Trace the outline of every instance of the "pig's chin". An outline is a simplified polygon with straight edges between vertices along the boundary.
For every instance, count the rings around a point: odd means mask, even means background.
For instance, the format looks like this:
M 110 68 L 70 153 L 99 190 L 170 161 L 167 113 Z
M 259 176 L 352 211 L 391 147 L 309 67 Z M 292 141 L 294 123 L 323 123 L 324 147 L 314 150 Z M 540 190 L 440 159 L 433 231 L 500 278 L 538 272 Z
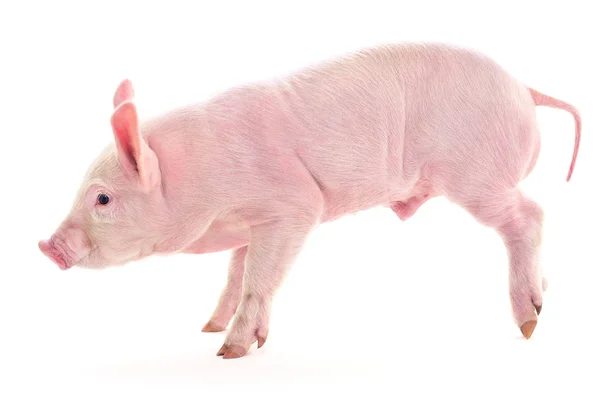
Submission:
M 139 255 L 135 254 L 119 257 L 121 258 L 106 257 L 101 247 L 94 247 L 92 251 L 77 263 L 77 267 L 85 269 L 90 269 L 97 270 L 106 269 L 112 267 L 122 266 L 126 264 L 141 259 Z
M 99 261 L 98 261 L 93 258 L 89 257 L 85 257 L 77 263 L 76 267 L 83 269 L 101 269 L 106 268 L 109 266 L 108 265 Z
M 119 263 L 112 261 L 103 258 L 100 252 L 92 252 L 76 264 L 78 268 L 94 270 L 99 270 L 108 268 L 114 266 L 118 265 Z

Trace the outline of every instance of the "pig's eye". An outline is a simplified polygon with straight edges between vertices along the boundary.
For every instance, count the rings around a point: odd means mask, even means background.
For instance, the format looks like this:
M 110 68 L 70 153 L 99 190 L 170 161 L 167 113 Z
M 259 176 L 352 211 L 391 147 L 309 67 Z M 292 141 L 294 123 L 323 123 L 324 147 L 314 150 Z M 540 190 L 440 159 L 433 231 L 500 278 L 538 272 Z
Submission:
M 110 198 L 108 195 L 104 194 L 99 194 L 97 200 L 99 204 L 104 205 L 108 204 L 110 202 Z

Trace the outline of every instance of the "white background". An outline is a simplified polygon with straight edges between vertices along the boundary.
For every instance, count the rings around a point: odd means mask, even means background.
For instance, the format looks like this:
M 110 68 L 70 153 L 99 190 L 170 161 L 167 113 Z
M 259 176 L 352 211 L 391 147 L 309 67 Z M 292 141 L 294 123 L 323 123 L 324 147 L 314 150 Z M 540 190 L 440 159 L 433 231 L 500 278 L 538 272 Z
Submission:
M 0 399 L 120 400 L 257 399 L 342 399 L 356 395 L 362 399 L 514 399 L 599 399 L 599 283 L 598 238 L 599 106 L 598 15 L 588 1 L 550 2 L 375 2 L 260 2 L 192 1 L 182 6 L 171 0 L 159 8 L 147 2 L 68 2 L 52 1 L 0 3 L 1 256 L 0 269 Z M 524 341 L 509 312 L 506 251 L 497 235 L 442 198 L 426 203 L 411 220 L 403 223 L 388 209 L 370 210 L 320 227 L 311 237 L 276 299 L 266 346 L 234 361 L 215 357 L 226 334 L 205 334 L 200 331 L 213 309 L 225 280 L 228 253 L 152 258 L 124 267 L 100 271 L 61 271 L 38 251 L 37 241 L 50 235 L 68 211 L 88 162 L 112 139 L 109 123 L 114 89 L 123 77 L 133 80 L 142 119 L 191 101 L 202 100 L 237 84 L 274 77 L 363 46 L 405 40 L 436 40 L 471 46 L 492 56 L 526 84 L 578 106 L 584 122 L 581 149 L 572 182 L 565 182 L 573 147 L 574 123 L 568 112 L 542 108 L 538 110 L 543 146 L 538 166 L 522 187 L 546 210 L 543 264 L 549 282 L 539 323 L 531 340 Z

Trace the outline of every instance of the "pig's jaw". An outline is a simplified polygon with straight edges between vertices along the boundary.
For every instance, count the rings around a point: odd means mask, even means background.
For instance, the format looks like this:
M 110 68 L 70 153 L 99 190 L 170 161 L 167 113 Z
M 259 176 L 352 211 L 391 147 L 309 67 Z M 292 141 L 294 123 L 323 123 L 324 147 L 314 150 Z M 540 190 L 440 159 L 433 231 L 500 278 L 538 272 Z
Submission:
M 39 248 L 41 252 L 54 262 L 61 270 L 66 270 L 74 266 L 80 259 L 73 250 L 71 250 L 64 240 L 55 234 L 48 240 L 43 240 L 38 243 Z

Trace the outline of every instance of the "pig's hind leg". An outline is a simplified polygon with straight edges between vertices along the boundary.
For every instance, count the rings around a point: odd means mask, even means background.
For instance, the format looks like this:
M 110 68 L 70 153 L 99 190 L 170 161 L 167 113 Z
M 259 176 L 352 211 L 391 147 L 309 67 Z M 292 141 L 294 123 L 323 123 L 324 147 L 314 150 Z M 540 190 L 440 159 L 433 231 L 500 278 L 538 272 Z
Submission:
M 537 317 L 540 313 L 542 308 L 542 291 L 545 290 L 546 282 L 542 277 L 539 262 L 539 258 L 542 236 L 543 211 L 540 206 L 525 196 L 519 190 L 515 189 L 502 195 L 466 200 L 457 202 L 474 216 L 477 221 L 496 230 L 504 242 L 507 249 L 509 260 L 509 287 L 513 316 L 523 335 L 528 338 L 532 335 L 537 323 Z

